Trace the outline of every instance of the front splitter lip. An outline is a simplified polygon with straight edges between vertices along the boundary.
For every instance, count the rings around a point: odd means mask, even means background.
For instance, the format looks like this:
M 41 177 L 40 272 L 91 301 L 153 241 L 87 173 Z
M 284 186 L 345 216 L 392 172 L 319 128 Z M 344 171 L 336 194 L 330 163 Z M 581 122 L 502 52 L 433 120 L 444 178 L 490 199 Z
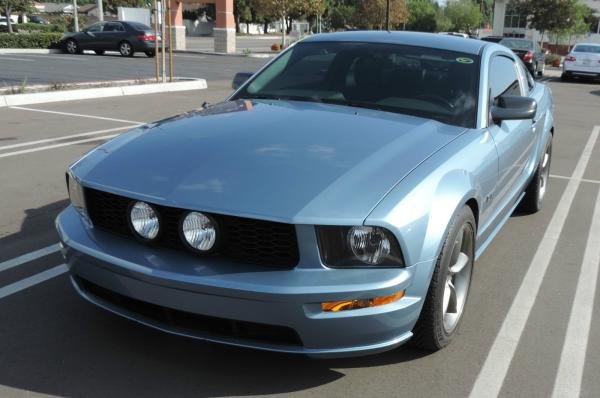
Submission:
M 198 333 L 191 333 L 175 327 L 167 327 L 164 325 L 146 318 L 138 314 L 132 313 L 122 308 L 116 307 L 97 297 L 91 295 L 81 289 L 71 276 L 71 283 L 78 294 L 87 301 L 97 306 L 114 314 L 135 322 L 166 333 L 199 340 L 244 348 L 283 353 L 290 354 L 302 354 L 310 357 L 323 359 L 332 358 L 354 357 L 375 354 L 393 349 L 407 342 L 413 336 L 412 332 L 406 332 L 392 339 L 381 342 L 360 346 L 320 349 L 270 344 L 255 342 L 251 344 L 245 341 L 233 338 L 220 338 L 213 335 Z

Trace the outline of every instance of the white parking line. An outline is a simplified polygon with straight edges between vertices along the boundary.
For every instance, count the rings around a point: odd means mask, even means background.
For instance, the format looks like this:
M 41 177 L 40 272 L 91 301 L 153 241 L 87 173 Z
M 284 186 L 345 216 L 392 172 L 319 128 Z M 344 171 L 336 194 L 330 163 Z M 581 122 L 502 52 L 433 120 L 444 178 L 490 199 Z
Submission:
M 113 134 L 109 135 L 74 141 L 69 141 L 69 142 L 51 145 L 40 147 L 11 152 L 0 154 L 0 158 L 10 157 L 24 154 L 46 150 L 51 149 L 68 146 L 84 143 L 102 140 L 106 140 L 117 136 L 120 134 Z
M 69 61 L 86 61 L 90 60 L 83 57 L 76 57 L 69 55 L 59 56 L 61 55 L 57 55 L 35 54 L 20 54 L 20 56 L 38 58 L 52 58 L 64 60 Z
M 562 351 L 552 396 L 556 398 L 579 397 L 581 392 L 581 386 L 588 342 L 589 341 L 595 295 L 600 264 L 600 193 L 598 193 L 587 242 L 584 253 L 581 269 L 578 280 L 565 339 Z
M 109 129 L 99 130 L 76 134 L 51 138 L 43 139 L 34 141 L 30 141 L 22 143 L 3 146 L 0 146 L 0 151 L 17 148 L 20 147 L 37 145 L 43 143 L 60 141 L 73 138 L 82 137 L 100 134 L 129 129 L 134 128 L 141 125 L 136 124 L 131 125 Z
M 13 106 L 9 109 L 14 109 L 21 110 L 39 112 L 48 113 L 62 115 L 78 117 L 90 118 L 95 119 L 112 121 L 124 123 L 135 124 L 144 124 L 144 122 L 134 121 L 105 117 L 90 115 L 72 113 L 55 111 L 37 109 L 33 108 L 21 107 L 17 106 Z
M 8 296 L 21 291 L 25 289 L 46 281 L 57 276 L 61 275 L 68 271 L 68 268 L 66 264 L 62 264 L 49 269 L 21 280 L 13 283 L 4 287 L 0 288 L 0 300 Z
M 0 60 L 6 60 L 17 61 L 21 61 L 34 62 L 35 60 L 30 59 L 16 58 L 1 56 L 0 55 Z
M 600 184 L 600 180 L 584 179 L 583 178 L 579 180 L 582 182 L 597 184 Z M 569 180 L 573 178 L 571 177 L 563 176 L 559 175 L 550 174 L 551 179 L 552 178 L 563 179 Z
M 515 352 L 552 257 L 577 191 L 589 161 L 600 131 L 600 126 L 595 126 L 585 146 L 570 180 L 546 229 L 543 237 L 531 262 L 523 280 L 482 367 L 470 393 L 470 398 L 491 397 L 497 397 L 501 389 Z
M 56 252 L 60 249 L 60 244 L 54 244 L 32 252 L 30 252 L 6 261 L 0 263 L 0 272 L 7 270 L 14 267 L 18 266 L 27 262 L 32 261 Z

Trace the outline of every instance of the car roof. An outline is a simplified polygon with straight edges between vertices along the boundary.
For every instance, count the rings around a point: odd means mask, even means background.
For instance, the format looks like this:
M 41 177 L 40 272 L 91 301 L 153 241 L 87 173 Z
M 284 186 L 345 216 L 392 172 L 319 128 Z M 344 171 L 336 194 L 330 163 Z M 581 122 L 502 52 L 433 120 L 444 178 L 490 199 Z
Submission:
M 399 44 L 433 48 L 445 50 L 456 51 L 475 55 L 479 54 L 483 47 L 491 44 L 484 41 L 451 35 L 443 35 L 432 33 L 415 32 L 405 31 L 345 31 L 347 32 L 326 33 L 309 36 L 302 40 L 304 42 L 318 42 L 337 41 L 360 42 Z
M 520 41 L 533 42 L 533 40 L 531 39 L 521 38 L 507 37 L 503 37 L 502 41 L 503 40 Z
M 578 45 L 595 46 L 600 46 L 600 43 L 593 43 L 581 42 L 577 42 L 579 43 L 575 43 L 574 46 Z

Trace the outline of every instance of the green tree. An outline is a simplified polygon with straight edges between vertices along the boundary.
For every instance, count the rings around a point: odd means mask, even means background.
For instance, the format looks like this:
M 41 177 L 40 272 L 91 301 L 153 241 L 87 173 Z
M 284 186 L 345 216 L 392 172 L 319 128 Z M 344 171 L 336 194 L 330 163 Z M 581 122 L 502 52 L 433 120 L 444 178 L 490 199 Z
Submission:
M 381 29 L 385 28 L 386 22 L 386 16 L 387 0 L 363 0 L 358 7 L 354 20 L 356 25 L 361 27 L 365 27 L 369 29 Z M 408 21 L 408 8 L 405 0 L 390 0 L 390 25 L 396 28 Z
M 409 13 L 407 25 L 407 29 L 415 31 L 434 32 L 437 26 L 436 19 L 436 8 L 431 0 L 408 0 L 408 9 Z
M 541 41 L 543 43 L 544 34 L 549 31 L 554 32 L 563 31 L 570 28 L 575 17 L 577 0 L 534 0 L 520 1 L 516 0 L 511 5 L 522 15 L 528 15 L 527 19 L 530 27 L 540 31 Z
M 9 33 L 13 33 L 12 23 L 11 18 L 12 13 L 17 12 L 32 12 L 33 8 L 33 0 L 0 0 L 0 11 L 1 15 L 5 16 L 7 20 L 7 27 Z
M 566 40 L 570 48 L 573 37 L 579 35 L 584 35 L 590 31 L 589 17 L 592 15 L 594 10 L 579 0 L 576 1 L 573 6 L 571 17 L 568 21 L 569 24 L 553 30 L 550 32 L 549 36 L 553 36 L 556 44 L 558 44 L 560 39 Z
M 240 33 L 240 23 L 246 23 L 247 25 L 252 22 L 254 22 L 250 4 L 248 0 L 234 0 L 234 12 L 233 10 L 235 24 L 236 28 L 236 33 Z M 248 25 L 247 30 L 248 32 Z
M 453 28 L 453 24 L 452 22 L 446 14 L 446 12 L 445 14 L 446 8 L 442 7 L 440 7 L 437 12 L 436 19 L 436 30 L 439 31 L 451 31 Z
M 474 3 L 472 0 L 453 0 L 448 2 L 445 10 L 445 14 L 451 22 L 454 30 L 470 33 L 472 29 L 478 27 L 482 20 L 482 16 L 479 5 Z

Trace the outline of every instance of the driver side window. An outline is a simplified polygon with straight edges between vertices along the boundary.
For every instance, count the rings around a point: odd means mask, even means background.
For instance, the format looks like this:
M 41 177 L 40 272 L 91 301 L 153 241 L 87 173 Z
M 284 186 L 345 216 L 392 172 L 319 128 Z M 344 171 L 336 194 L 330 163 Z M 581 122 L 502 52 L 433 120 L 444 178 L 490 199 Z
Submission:
M 489 72 L 489 85 L 491 92 L 491 100 L 494 101 L 499 97 L 503 95 L 507 95 L 522 96 L 522 92 L 519 79 L 517 75 L 516 66 L 515 62 L 510 58 L 503 56 L 495 56 L 492 60 Z
M 89 32 L 96 33 L 98 32 L 101 32 L 103 28 L 104 23 L 97 23 L 87 28 L 88 33 Z

